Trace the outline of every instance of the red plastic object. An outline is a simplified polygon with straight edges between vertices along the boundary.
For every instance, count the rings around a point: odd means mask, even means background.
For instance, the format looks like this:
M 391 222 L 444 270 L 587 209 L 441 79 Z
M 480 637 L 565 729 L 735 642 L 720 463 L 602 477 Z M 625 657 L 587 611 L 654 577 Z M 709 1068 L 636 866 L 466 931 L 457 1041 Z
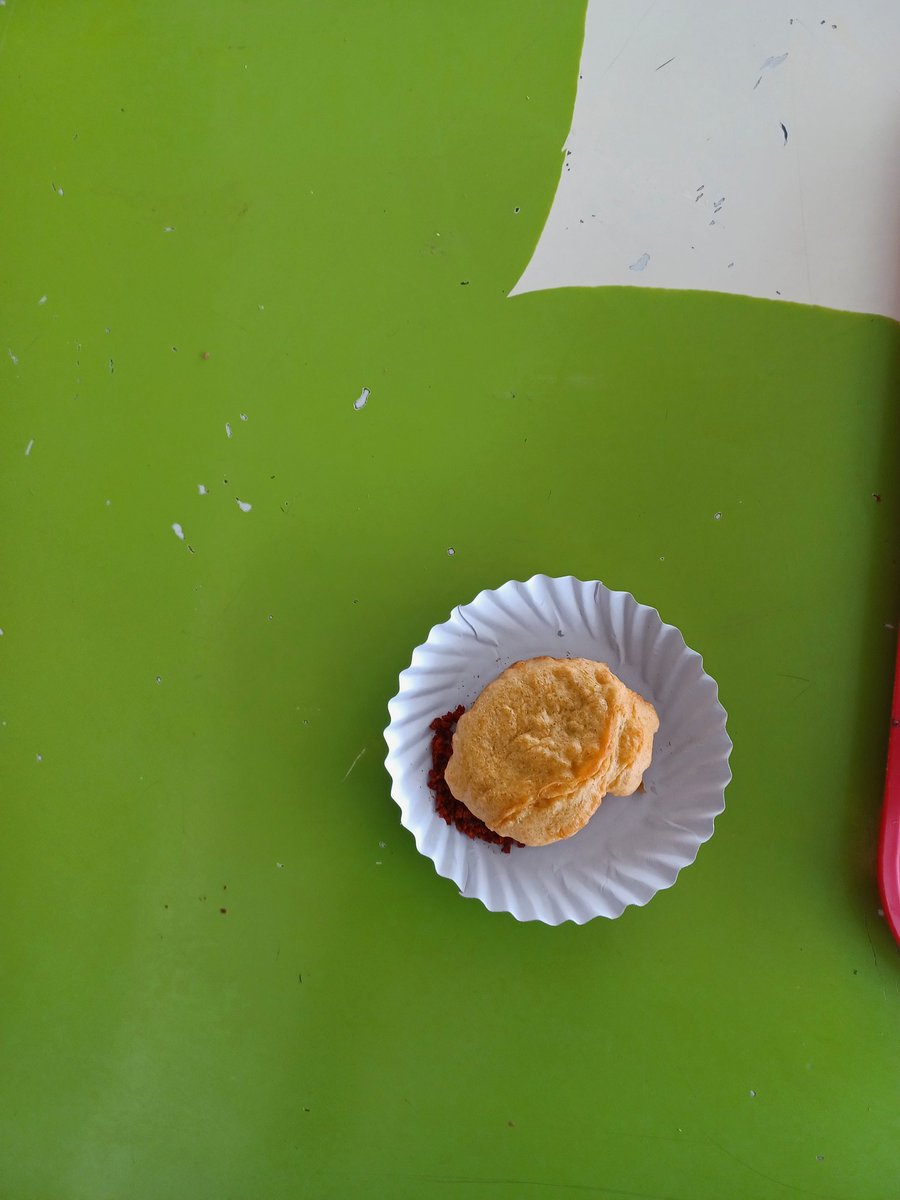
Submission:
M 895 938 L 900 943 L 900 642 L 899 642 L 892 703 L 886 777 L 879 845 L 879 882 L 884 914 Z

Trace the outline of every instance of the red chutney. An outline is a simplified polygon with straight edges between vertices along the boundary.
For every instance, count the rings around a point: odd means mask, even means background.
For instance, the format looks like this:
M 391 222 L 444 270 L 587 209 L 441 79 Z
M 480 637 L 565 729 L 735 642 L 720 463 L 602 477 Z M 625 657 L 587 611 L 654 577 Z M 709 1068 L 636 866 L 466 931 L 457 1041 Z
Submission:
M 455 710 L 433 720 L 428 727 L 433 731 L 432 746 L 432 768 L 429 772 L 427 782 L 435 797 L 435 805 L 438 815 L 448 824 L 453 825 L 467 837 L 499 845 L 503 853 L 509 853 L 512 846 L 524 845 L 509 837 L 502 836 L 489 829 L 484 822 L 472 814 L 468 808 L 453 796 L 444 779 L 445 769 L 452 755 L 452 737 L 459 719 L 466 710 L 461 704 Z

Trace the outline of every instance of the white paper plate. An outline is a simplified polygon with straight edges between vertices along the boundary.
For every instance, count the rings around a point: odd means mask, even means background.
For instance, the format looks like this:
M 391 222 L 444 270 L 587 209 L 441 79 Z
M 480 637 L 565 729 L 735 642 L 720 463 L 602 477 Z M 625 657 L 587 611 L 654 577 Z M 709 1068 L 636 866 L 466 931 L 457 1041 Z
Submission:
M 507 911 L 520 920 L 537 920 L 553 925 L 569 920 L 580 924 L 598 916 L 617 918 L 628 905 L 643 905 L 659 890 L 673 885 L 680 869 L 694 861 L 700 845 L 711 837 L 731 774 L 728 763 L 732 746 L 715 681 L 704 672 L 700 655 L 687 647 L 679 630 L 663 622 L 656 610 L 638 603 L 629 593 L 611 591 L 600 582 L 536 575 L 526 582 L 510 581 L 497 590 L 484 590 L 470 603 L 456 607 L 447 622 L 434 627 L 399 678 L 399 691 L 389 704 L 386 764 L 403 825 L 413 833 L 419 852 L 432 859 L 439 874 L 454 881 L 463 896 L 479 899 L 490 911 Z M 584 657 L 605 662 L 625 683 L 655 704 L 660 720 L 652 764 L 644 778 L 645 792 L 626 798 L 607 796 L 584 830 L 551 846 L 500 851 L 499 847 L 465 837 L 436 814 L 426 777 L 430 766 L 431 720 L 462 704 L 468 708 L 485 685 L 514 661 L 541 655 Z

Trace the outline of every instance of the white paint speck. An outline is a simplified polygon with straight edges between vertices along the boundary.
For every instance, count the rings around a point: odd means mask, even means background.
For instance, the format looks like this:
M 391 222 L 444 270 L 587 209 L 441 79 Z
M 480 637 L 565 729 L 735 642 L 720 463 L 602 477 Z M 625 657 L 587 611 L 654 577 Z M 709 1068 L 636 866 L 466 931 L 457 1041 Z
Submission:
M 56 188 L 56 192 L 61 198 L 64 194 L 64 191 L 62 187 L 58 187 Z
M 36 761 L 40 764 L 43 760 L 43 755 L 39 753 L 36 756 Z
M 258 304 L 258 310 L 260 311 L 264 311 L 265 309 L 265 305 L 263 304 Z
M 629 266 L 629 270 L 636 272 L 640 272 L 644 270 L 650 262 L 650 254 L 645 252 Z
M 893 630 L 896 628 L 894 624 L 889 623 L 885 623 L 885 629 L 889 630 Z
M 248 415 L 245 413 L 241 413 L 240 416 L 240 420 L 244 422 L 248 421 Z
M 170 233 L 175 231 L 175 227 L 170 225 L 165 225 L 163 231 L 165 233 Z
M 48 298 L 47 295 L 42 295 L 37 302 L 39 306 L 46 304 Z
M 230 424 L 226 422 L 225 426 L 226 436 L 231 439 L 232 436 L 232 428 Z
M 717 511 L 714 515 L 714 520 L 718 521 L 722 519 L 722 513 Z
M 251 511 L 252 507 L 251 503 L 242 501 L 236 498 L 236 502 L 241 511 L 245 513 Z
M 749 1092 L 749 1094 L 751 1098 L 755 1098 L 757 1094 L 755 1090 L 751 1089 Z
M 14 365 L 18 365 L 19 360 L 16 354 L 12 350 L 11 348 L 8 348 L 8 353 L 9 357 Z
M 25 456 L 29 456 L 31 452 L 32 448 L 34 444 L 34 440 L 32 437 L 27 444 L 24 452 Z
M 0 637 L 4 636 L 4 631 L 1 627 L 0 630 Z
M 284 864 L 280 862 L 276 862 L 276 868 L 281 869 L 283 869 Z
M 180 523 L 176 523 L 178 522 L 172 524 L 171 528 L 175 534 L 180 540 L 184 540 L 185 536 L 183 529 Z
M 447 555 L 452 557 L 453 555 L 454 557 L 456 552 L 454 547 L 448 547 L 447 551 Z
M 205 495 L 209 493 L 205 485 L 201 483 L 197 485 L 199 495 Z
M 367 403 L 370 393 L 370 389 L 364 386 L 360 395 L 354 402 L 353 406 L 355 410 L 361 410 Z
M 879 907 L 877 910 L 877 914 L 878 916 L 883 918 L 884 916 L 884 912 L 883 908 Z
M 375 865 L 382 865 L 382 860 L 376 860 L 375 863 Z
M 155 678 L 155 682 L 157 685 L 161 684 L 162 680 L 161 676 L 156 676 Z
M 104 503 L 107 507 L 111 506 L 112 501 L 110 500 L 112 499 L 106 499 Z
M 366 747 L 363 747 L 353 760 L 344 776 L 342 778 L 341 782 L 343 782 L 347 779 L 354 768 L 366 751 Z
M 378 846 L 379 844 L 379 848 L 385 848 L 386 845 L 385 841 L 379 841 Z

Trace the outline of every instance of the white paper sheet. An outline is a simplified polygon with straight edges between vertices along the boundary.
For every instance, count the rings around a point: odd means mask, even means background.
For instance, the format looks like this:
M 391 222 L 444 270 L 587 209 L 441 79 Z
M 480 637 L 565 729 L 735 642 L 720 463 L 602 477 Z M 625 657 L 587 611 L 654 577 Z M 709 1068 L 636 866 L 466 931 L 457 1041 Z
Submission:
M 627 0 L 590 0 L 572 125 L 556 196 L 533 258 L 511 294 L 556 287 L 622 285 L 721 291 L 900 317 L 900 4 L 893 0 L 830 0 L 829 5 L 771 0 L 732 6 L 709 0 L 660 0 L 646 5 Z

